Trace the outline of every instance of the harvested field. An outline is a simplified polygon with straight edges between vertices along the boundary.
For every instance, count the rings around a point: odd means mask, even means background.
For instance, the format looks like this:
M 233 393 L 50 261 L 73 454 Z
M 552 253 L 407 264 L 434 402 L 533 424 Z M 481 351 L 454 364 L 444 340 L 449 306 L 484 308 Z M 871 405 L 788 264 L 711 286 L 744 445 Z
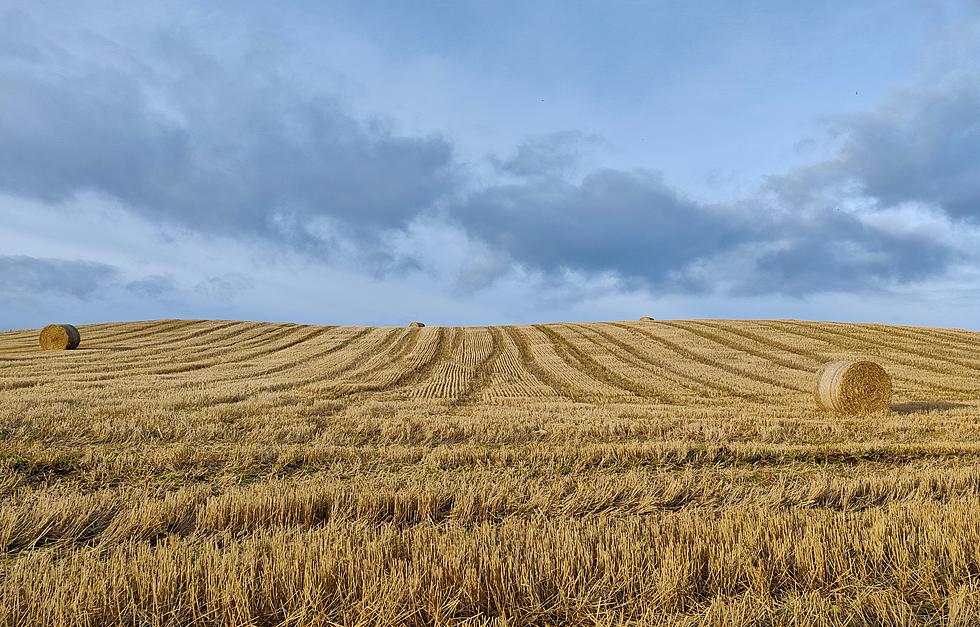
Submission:
M 980 609 L 980 333 L 959 330 L 793 321 L 638 321 L 498 327 L 354 327 L 166 320 L 78 327 L 85 342 L 75 351 L 39 351 L 36 330 L 0 333 L 0 625 L 558 625 L 844 625 L 977 625 Z M 827 362 L 862 358 L 882 364 L 892 381 L 892 410 L 888 415 L 848 416 L 819 411 L 812 395 L 816 371 Z

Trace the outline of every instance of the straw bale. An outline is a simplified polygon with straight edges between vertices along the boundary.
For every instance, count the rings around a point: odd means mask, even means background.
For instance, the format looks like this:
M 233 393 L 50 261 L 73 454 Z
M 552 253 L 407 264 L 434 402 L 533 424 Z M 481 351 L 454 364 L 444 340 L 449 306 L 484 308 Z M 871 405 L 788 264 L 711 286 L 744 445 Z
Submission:
M 39 337 L 40 347 L 45 350 L 75 350 L 80 344 L 80 335 L 76 327 L 69 324 L 51 324 L 43 328 Z
M 817 373 L 814 395 L 819 408 L 847 414 L 864 414 L 887 413 L 891 405 L 892 389 L 890 377 L 880 365 L 871 361 L 841 361 L 827 362 Z
M 639 318 L 640 321 L 654 321 L 655 319 L 651 317 L 647 316 L 644 316 Z
M 417 321 L 412 321 L 408 326 L 411 328 L 421 328 L 426 326 L 422 323 Z

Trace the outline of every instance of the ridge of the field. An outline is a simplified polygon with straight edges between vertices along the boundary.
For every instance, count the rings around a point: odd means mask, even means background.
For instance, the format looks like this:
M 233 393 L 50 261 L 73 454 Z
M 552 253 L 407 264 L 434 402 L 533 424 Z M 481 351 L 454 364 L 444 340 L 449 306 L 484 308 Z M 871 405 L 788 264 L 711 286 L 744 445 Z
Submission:
M 980 603 L 980 333 L 958 329 L 784 320 L 718 320 L 700 319 L 464 327 L 370 327 L 194 320 L 165 320 L 83 325 L 77 351 L 41 351 L 35 329 L 0 334 L 0 625 L 509 625 L 975 625 Z M 890 374 L 894 391 L 891 412 L 880 416 L 849 416 L 817 410 L 812 391 L 817 369 L 829 360 L 871 358 Z
M 160 320 L 79 326 L 83 341 L 78 351 L 40 352 L 35 329 L 0 333 L 0 398 L 30 388 L 34 400 L 78 399 L 97 389 L 103 401 L 138 391 L 142 397 L 164 398 L 187 392 L 210 394 L 220 405 L 292 392 L 318 399 L 373 398 L 380 400 L 433 400 L 458 405 L 516 400 L 714 406 L 755 403 L 807 411 L 811 404 L 812 378 L 821 364 L 835 359 L 872 358 L 892 375 L 898 411 L 933 406 L 970 405 L 980 394 L 980 333 L 956 329 L 782 320 L 667 320 L 473 327 L 427 327 L 423 328 L 328 326 L 230 321 Z

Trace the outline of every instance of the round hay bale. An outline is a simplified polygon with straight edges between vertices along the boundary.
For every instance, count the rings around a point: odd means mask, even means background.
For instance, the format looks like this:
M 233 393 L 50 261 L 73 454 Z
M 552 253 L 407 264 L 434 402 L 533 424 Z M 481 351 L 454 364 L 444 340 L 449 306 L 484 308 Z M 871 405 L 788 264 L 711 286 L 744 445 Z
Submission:
M 644 316 L 639 318 L 640 321 L 654 321 L 655 319 L 651 317 L 647 316 Z
M 892 388 L 890 377 L 879 364 L 869 361 L 834 361 L 826 364 L 817 372 L 815 395 L 818 406 L 824 409 L 849 414 L 861 414 L 888 413 L 891 404 Z
M 420 328 L 425 327 L 425 324 L 424 324 L 420 322 L 414 321 L 407 325 L 411 328 Z
M 52 324 L 43 328 L 39 337 L 40 347 L 45 350 L 75 350 L 80 344 L 80 335 L 77 329 L 73 326 L 69 324 Z

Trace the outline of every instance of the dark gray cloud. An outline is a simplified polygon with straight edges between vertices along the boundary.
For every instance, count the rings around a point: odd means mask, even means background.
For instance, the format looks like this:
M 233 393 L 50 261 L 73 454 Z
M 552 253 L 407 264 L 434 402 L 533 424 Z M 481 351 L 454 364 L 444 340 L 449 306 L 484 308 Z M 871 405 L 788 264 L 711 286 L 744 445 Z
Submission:
M 26 256 L 0 256 L 0 296 L 14 300 L 24 295 L 45 294 L 71 297 L 82 300 L 90 299 L 110 285 L 115 279 L 118 273 L 114 267 L 105 264 L 89 261 L 52 259 Z
M 629 278 L 639 278 L 649 285 L 663 287 L 672 282 L 671 273 L 700 258 L 712 256 L 758 236 L 754 229 L 734 215 L 726 215 L 680 197 L 665 186 L 657 174 L 641 171 L 628 172 L 605 169 L 591 172 L 578 185 L 554 178 L 493 187 L 473 195 L 452 214 L 471 232 L 522 262 L 547 271 L 563 268 L 590 271 L 615 271 Z
M 955 218 L 980 219 L 980 85 L 980 81 L 964 79 L 951 88 L 938 92 L 907 93 L 887 108 L 838 120 L 839 128 L 849 136 L 842 152 L 839 166 L 840 176 L 851 176 L 859 182 L 864 192 L 876 198 L 886 206 L 908 201 L 931 203 Z
M 155 220 L 174 221 L 205 232 L 275 236 L 300 231 L 306 219 L 324 217 L 352 228 L 396 227 L 425 209 L 453 185 L 452 146 L 440 137 L 408 137 L 396 135 L 382 120 L 357 121 L 334 100 L 303 89 L 269 58 L 212 58 L 186 39 L 163 31 L 138 60 L 116 51 L 110 63 L 102 59 L 106 51 L 78 46 L 63 51 L 31 18 L 8 11 L 18 28 L 0 27 L 5 53 L 0 62 L 0 189 L 49 201 L 62 199 L 82 190 L 96 190 L 120 199 L 131 209 Z M 33 54 L 40 47 L 56 52 Z
M 862 292 L 873 291 L 889 285 L 910 283 L 941 275 L 960 256 L 948 246 L 923 235 L 890 233 L 869 226 L 852 215 L 829 212 L 814 220 L 791 221 L 774 230 L 773 235 L 781 234 L 786 238 L 775 243 L 780 248 L 761 254 L 755 259 L 753 271 L 739 280 L 732 290 L 739 294 L 781 294 L 794 296 L 830 292 Z
M 893 233 L 871 225 L 858 216 L 836 210 L 833 195 L 820 193 L 834 180 L 827 167 L 819 166 L 770 181 L 766 197 L 743 201 L 722 209 L 687 200 L 666 187 L 656 174 L 639 171 L 598 170 L 588 174 L 579 185 L 552 178 L 494 187 L 473 196 L 454 213 L 467 229 L 516 260 L 552 274 L 563 268 L 595 273 L 617 272 L 628 284 L 661 292 L 689 293 L 710 291 L 723 281 L 734 293 L 801 295 L 833 291 L 855 292 L 922 280 L 942 274 L 959 255 L 946 243 L 916 233 Z M 786 210 L 795 203 L 807 206 L 807 210 Z M 706 274 L 698 267 L 706 264 L 717 274 Z M 740 262 L 732 268 L 724 266 L 730 258 Z

